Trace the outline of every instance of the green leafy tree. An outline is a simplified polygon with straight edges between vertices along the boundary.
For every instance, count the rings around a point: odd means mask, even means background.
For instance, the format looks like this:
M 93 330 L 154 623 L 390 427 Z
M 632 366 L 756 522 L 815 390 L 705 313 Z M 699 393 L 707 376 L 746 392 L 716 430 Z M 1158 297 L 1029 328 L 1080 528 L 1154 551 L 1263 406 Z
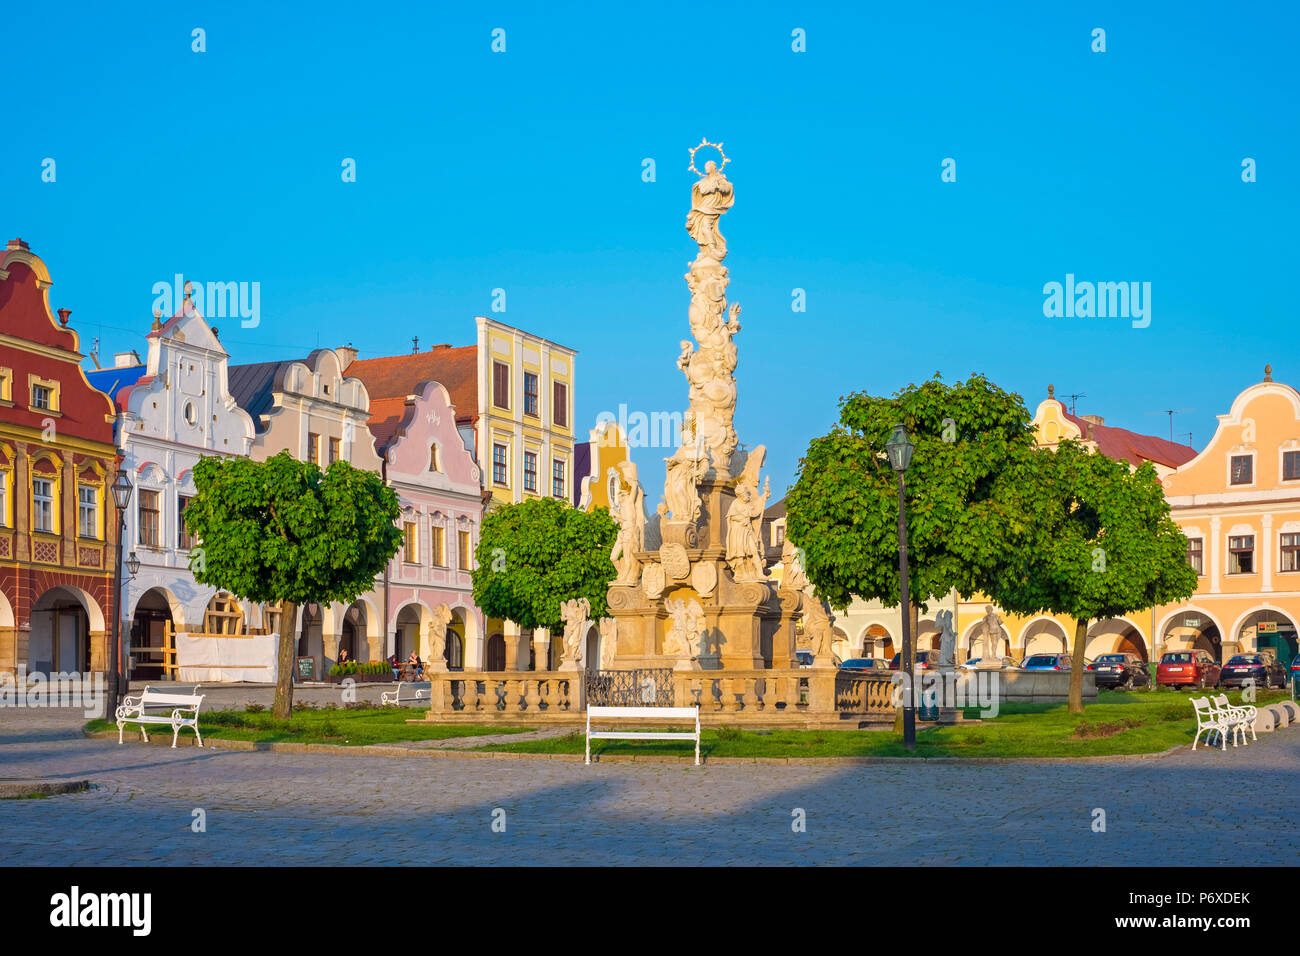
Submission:
M 1134 470 L 1126 464 L 1067 440 L 1053 450 L 1037 448 L 1012 463 L 998 492 L 1007 512 L 1018 516 L 1013 547 L 1008 548 L 991 591 L 1001 607 L 1024 616 L 1044 612 L 1069 616 L 1076 620 L 1068 712 L 1083 713 L 1082 689 L 1087 631 L 1090 623 L 1189 598 L 1196 590 L 1197 576 L 1186 560 L 1187 540 L 1172 519 L 1160 480 L 1149 461 Z
M 949 386 L 936 377 L 919 386 L 910 385 L 889 399 L 856 393 L 841 401 L 839 422 L 828 435 L 813 440 L 801 461 L 797 481 L 787 497 L 787 535 L 803 552 L 803 566 L 816 591 L 836 608 L 845 608 L 853 598 L 899 603 L 897 476 L 888 463 L 884 446 L 895 423 L 904 423 L 916 447 L 906 481 L 910 592 L 914 595 L 913 620 L 927 597 L 943 597 L 955 588 L 963 597 L 988 590 L 1011 528 L 1012 516 L 995 496 L 998 480 L 1010 460 L 1032 447 L 1031 416 L 1019 396 L 1004 391 L 978 374 Z
M 202 542 L 191 555 L 190 568 L 196 580 L 256 603 L 280 603 L 283 609 L 273 716 L 287 719 L 291 713 L 294 646 L 293 608 L 307 603 L 349 603 L 374 587 L 374 581 L 401 545 L 402 535 L 396 525 L 400 512 L 396 495 L 377 474 L 357 469 L 344 461 L 334 461 L 324 473 L 316 464 L 301 462 L 283 452 L 261 463 L 245 458 L 203 457 L 194 468 L 196 494 L 184 511 L 187 529 Z
M 584 597 L 589 600 L 593 620 L 607 615 L 607 590 L 616 573 L 610 555 L 617 533 L 617 524 L 603 507 L 588 513 L 551 498 L 536 498 L 498 508 L 484 516 L 472 579 L 474 600 L 487 616 L 513 621 L 523 628 L 547 628 L 557 633 L 562 627 L 560 608 L 563 601 Z

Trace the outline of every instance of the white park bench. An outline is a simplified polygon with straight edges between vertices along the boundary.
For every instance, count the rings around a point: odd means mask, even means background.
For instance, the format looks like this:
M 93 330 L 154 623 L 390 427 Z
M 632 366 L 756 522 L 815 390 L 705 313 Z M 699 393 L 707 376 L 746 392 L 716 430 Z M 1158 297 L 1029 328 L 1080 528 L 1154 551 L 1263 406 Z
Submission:
M 664 740 L 693 740 L 695 744 L 695 766 L 700 765 L 700 735 L 699 712 L 697 707 L 634 707 L 590 706 L 587 710 L 586 751 L 585 764 L 591 764 L 590 744 L 592 739 L 641 739 Z M 592 731 L 592 721 L 643 720 L 648 719 L 692 720 L 694 724 L 694 732 L 642 731 Z
M 1238 706 L 1231 705 L 1226 695 L 1222 694 L 1213 697 L 1212 701 L 1217 711 L 1225 716 L 1225 720 L 1234 732 L 1234 747 L 1236 743 L 1235 738 L 1238 733 L 1244 745 L 1248 745 L 1245 739 L 1246 730 L 1249 730 L 1253 739 L 1258 740 L 1255 730 L 1255 725 L 1258 713 L 1257 708 L 1252 705 L 1245 704 Z
M 119 744 L 123 744 L 123 729 L 126 723 L 134 723 L 138 725 L 144 741 L 149 742 L 145 726 L 149 724 L 170 726 L 173 730 L 173 748 L 175 748 L 180 728 L 188 727 L 194 731 L 200 748 L 202 743 L 198 725 L 198 712 L 205 695 L 197 695 L 200 686 L 196 685 L 190 694 L 158 691 L 146 686 L 139 697 L 125 697 L 114 713 L 119 731 Z M 170 708 L 170 713 L 149 712 L 151 708 L 155 710 Z
M 1192 751 L 1196 749 L 1197 741 L 1203 731 L 1206 735 L 1206 741 L 1208 746 L 1212 735 L 1217 734 L 1222 750 L 1226 750 L 1226 735 L 1229 728 L 1226 716 L 1215 709 L 1207 696 L 1200 698 L 1189 698 L 1194 707 L 1197 721 L 1197 730 L 1193 742 Z
M 408 682 L 404 681 L 398 683 L 395 690 L 381 692 L 381 706 L 401 706 L 402 702 L 428 701 L 431 690 L 431 682 Z M 404 697 L 403 693 L 404 688 L 407 692 Z

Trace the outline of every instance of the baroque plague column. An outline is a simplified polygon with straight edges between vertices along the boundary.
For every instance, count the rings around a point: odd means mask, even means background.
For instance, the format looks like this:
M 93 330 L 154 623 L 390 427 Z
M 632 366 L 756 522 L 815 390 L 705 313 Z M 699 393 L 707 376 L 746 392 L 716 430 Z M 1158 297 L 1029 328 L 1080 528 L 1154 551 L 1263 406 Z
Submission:
M 692 150 L 690 168 L 697 176 L 685 229 L 699 247 L 685 277 L 691 296 L 688 317 L 694 342 L 682 339 L 677 364 L 687 378 L 689 406 L 683 420 L 682 444 L 666 462 L 664 499 L 649 524 L 640 509 L 644 495 L 633 466 L 619 472 L 614 513 L 621 527 L 614 560 L 619 573 L 608 593 L 609 610 L 617 625 L 613 668 L 672 666 L 679 670 L 742 670 L 797 667 L 793 618 L 804 600 L 800 591 L 779 591 L 765 573 L 759 524 L 771 489 L 759 479 L 766 447 L 741 450 L 733 422 L 737 399 L 735 335 L 740 331 L 740 304 L 727 304 L 728 270 L 723 264 L 728 249 L 718 222 L 734 203 L 734 188 L 720 166 L 709 160 L 702 173 L 695 167 L 695 151 L 712 144 L 703 142 Z

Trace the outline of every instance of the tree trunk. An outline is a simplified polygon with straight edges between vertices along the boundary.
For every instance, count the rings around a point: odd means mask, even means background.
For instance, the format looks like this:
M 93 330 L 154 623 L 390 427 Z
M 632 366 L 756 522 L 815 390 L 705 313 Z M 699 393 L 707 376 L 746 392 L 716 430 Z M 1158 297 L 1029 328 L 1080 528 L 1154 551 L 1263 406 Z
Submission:
M 281 602 L 280 628 L 277 671 L 277 680 L 272 712 L 272 716 L 277 719 L 288 719 L 292 712 L 296 637 L 294 623 L 296 612 L 296 606 L 288 602 Z
M 1076 629 L 1073 652 L 1068 701 L 1068 713 L 1073 714 L 1084 714 L 1082 695 L 1085 653 L 1087 638 L 1088 619 L 1077 619 L 1076 624 Z

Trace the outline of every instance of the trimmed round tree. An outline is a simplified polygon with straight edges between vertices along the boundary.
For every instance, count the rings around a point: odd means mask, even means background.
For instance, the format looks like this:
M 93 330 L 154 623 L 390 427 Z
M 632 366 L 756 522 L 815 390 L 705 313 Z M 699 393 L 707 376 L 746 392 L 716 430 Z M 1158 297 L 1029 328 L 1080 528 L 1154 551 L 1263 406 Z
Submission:
M 819 595 L 841 610 L 855 598 L 895 605 L 900 598 L 897 477 L 886 457 L 885 445 L 895 424 L 904 423 L 916 450 L 905 478 L 910 589 L 913 599 L 912 618 L 929 598 L 941 598 L 955 589 L 964 599 L 977 592 L 990 592 L 995 570 L 1011 529 L 1011 517 L 993 495 L 1000 475 L 1012 459 L 1032 448 L 1031 416 L 1018 395 L 1004 391 L 978 374 L 949 386 L 936 377 L 919 386 L 910 385 L 889 399 L 856 392 L 841 401 L 839 422 L 828 435 L 814 439 L 800 463 L 797 481 L 787 497 L 788 538 L 803 551 L 803 567 Z
M 604 507 L 588 513 L 551 498 L 534 498 L 500 507 L 484 516 L 472 579 L 474 600 L 485 615 L 515 622 L 521 629 L 546 628 L 557 634 L 562 630 L 561 603 L 583 597 L 589 600 L 593 621 L 608 614 L 607 590 L 616 573 L 610 555 L 617 533 L 617 525 Z
M 1197 575 L 1187 562 L 1187 540 L 1173 520 L 1161 482 L 1149 461 L 1136 468 L 1067 440 L 1054 450 L 1035 449 L 1006 472 L 998 496 L 1006 512 L 1018 516 L 1015 542 L 1006 551 L 992 591 L 1001 607 L 1024 616 L 1045 612 L 1071 616 L 1076 621 L 1068 712 L 1083 713 L 1082 690 L 1087 631 L 1091 623 L 1190 598 L 1197 588 Z
M 337 460 L 323 473 L 316 464 L 301 462 L 283 452 L 261 463 L 245 458 L 202 458 L 193 469 L 196 494 L 183 512 L 187 528 L 201 543 L 191 552 L 190 567 L 196 580 L 256 603 L 277 603 L 283 606 L 274 715 L 283 719 L 291 715 L 295 640 L 291 608 L 311 603 L 347 603 L 374 588 L 375 580 L 399 548 L 403 537 L 396 523 L 400 514 L 397 497 L 378 475 Z

